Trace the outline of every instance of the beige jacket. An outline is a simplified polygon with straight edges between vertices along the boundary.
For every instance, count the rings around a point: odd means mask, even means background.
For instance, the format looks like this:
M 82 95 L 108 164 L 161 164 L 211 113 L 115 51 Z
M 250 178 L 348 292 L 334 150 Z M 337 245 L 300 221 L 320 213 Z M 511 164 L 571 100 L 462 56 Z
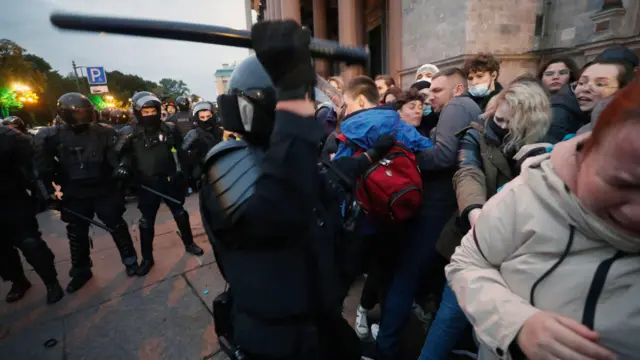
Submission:
M 481 342 L 480 359 L 510 359 L 509 347 L 525 321 L 539 310 L 550 311 L 567 316 L 592 327 L 601 334 L 601 344 L 618 354 L 618 360 L 640 359 L 640 243 L 640 239 L 621 232 L 583 208 L 564 183 L 575 177 L 577 166 L 575 152 L 576 144 L 591 134 L 587 133 L 569 141 L 557 144 L 552 153 L 529 159 L 520 175 L 487 202 L 474 228 L 465 236 L 445 271 L 450 284 Z

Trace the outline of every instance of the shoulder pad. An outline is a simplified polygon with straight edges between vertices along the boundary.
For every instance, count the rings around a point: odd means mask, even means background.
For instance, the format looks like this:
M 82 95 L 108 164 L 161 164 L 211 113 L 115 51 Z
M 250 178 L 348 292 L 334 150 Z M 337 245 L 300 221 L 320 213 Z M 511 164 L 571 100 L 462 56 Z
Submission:
M 58 126 L 48 126 L 50 127 L 45 127 L 39 130 L 36 135 L 37 138 L 45 138 L 57 135 L 60 129 Z
M 226 141 L 215 146 L 208 153 L 206 159 L 206 170 L 208 178 L 208 183 L 215 198 L 227 223 L 234 223 L 241 215 L 243 206 L 255 192 L 255 184 L 261 173 L 261 166 L 264 156 L 262 151 L 248 146 L 245 141 Z

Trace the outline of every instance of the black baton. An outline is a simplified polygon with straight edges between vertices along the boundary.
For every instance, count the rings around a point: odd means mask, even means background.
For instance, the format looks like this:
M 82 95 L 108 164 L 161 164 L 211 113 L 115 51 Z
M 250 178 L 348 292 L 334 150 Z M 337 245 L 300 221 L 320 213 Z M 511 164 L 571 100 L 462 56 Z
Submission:
M 140 184 L 140 186 L 141 188 L 146 190 L 167 200 L 173 202 L 177 204 L 182 205 L 182 202 L 181 202 L 174 198 L 157 191 L 145 185 Z
M 49 18 L 53 25 L 62 29 L 140 36 L 214 44 L 245 48 L 253 48 L 249 31 L 210 25 L 188 23 L 159 20 L 135 19 L 112 17 L 82 15 L 67 13 L 55 13 Z M 367 65 L 370 55 L 366 49 L 357 47 L 346 47 L 334 41 L 317 39 L 313 38 L 310 47 L 312 57 L 344 62 L 351 64 Z
M 90 224 L 98 227 L 110 233 L 114 230 L 105 225 L 101 223 L 76 212 L 65 207 L 63 207 L 59 210 L 64 211 L 65 211 L 71 214 L 80 219 L 90 223 Z

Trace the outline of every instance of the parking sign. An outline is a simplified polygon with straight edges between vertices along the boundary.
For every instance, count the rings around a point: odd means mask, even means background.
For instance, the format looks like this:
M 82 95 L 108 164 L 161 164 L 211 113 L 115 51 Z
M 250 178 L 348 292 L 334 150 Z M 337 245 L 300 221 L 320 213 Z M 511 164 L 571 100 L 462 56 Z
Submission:
M 86 67 L 88 83 L 91 85 L 103 85 L 107 84 L 106 74 L 103 67 Z

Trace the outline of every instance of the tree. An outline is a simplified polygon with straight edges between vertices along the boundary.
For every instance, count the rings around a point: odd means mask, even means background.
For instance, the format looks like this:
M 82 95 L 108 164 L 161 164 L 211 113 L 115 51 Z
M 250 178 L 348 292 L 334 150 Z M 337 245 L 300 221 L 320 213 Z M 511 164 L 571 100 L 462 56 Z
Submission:
M 181 80 L 176 80 L 168 78 L 164 78 L 159 81 L 159 83 L 164 89 L 164 94 L 176 97 L 178 96 L 187 95 L 190 91 L 186 84 Z
M 195 94 L 191 94 L 190 99 L 192 103 L 195 103 L 200 101 L 201 97 L 199 95 Z
M 45 74 L 51 71 L 52 69 L 51 65 L 46 61 L 42 58 L 36 55 L 32 54 L 27 54 L 23 56 L 25 60 L 31 62 L 33 67 L 40 72 Z
M 6 39 L 0 39 L 0 87 L 5 89 L 12 88 L 13 84 L 19 83 L 28 86 L 34 91 L 41 93 L 45 90 L 46 80 L 46 75 L 34 67 L 32 62 L 26 60 L 24 56 L 25 50 L 13 41 Z

